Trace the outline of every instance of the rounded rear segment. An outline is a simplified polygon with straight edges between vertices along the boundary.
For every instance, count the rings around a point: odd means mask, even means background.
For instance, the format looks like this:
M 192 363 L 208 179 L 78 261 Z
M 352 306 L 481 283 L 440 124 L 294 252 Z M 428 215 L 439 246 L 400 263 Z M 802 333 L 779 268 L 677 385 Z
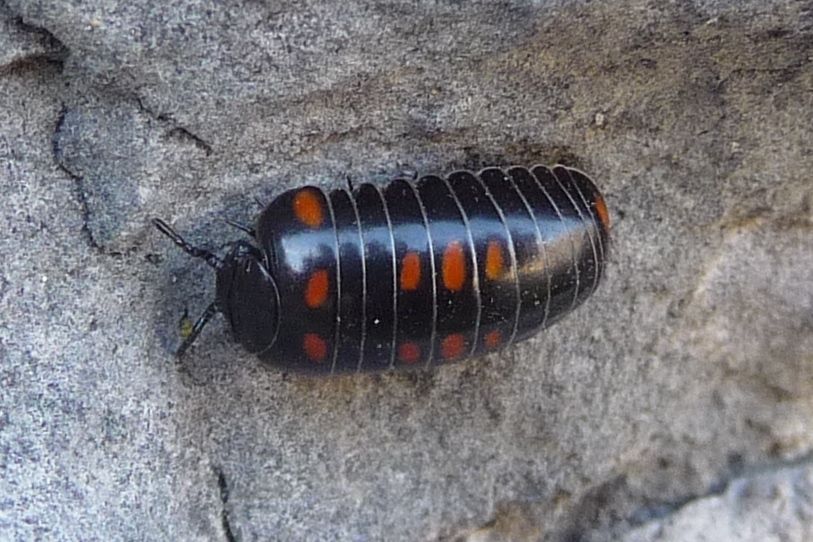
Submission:
M 609 232 L 611 220 L 606 202 L 603 196 L 591 178 L 583 172 L 577 169 L 571 167 L 563 168 L 568 173 L 577 194 L 587 207 L 588 212 L 596 227 L 600 234 L 605 256 L 606 258 L 607 246 L 609 243 Z
M 548 167 L 538 166 L 532 168 L 512 167 L 507 169 L 487 168 L 478 174 L 493 195 L 505 218 L 506 225 L 510 231 L 516 253 L 520 292 L 520 309 L 515 340 L 522 340 L 551 325 L 573 310 L 588 298 L 598 285 L 605 263 L 609 223 L 606 205 L 598 190 L 589 178 L 581 172 L 561 166 Z

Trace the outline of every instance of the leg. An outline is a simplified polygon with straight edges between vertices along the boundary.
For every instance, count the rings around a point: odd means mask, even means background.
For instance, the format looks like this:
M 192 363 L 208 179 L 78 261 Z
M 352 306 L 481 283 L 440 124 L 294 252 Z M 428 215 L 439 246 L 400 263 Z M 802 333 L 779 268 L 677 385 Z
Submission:
M 158 218 L 154 218 L 152 221 L 156 228 L 171 239 L 174 243 L 187 253 L 196 258 L 200 258 L 205 260 L 207 264 L 216 269 L 221 268 L 222 262 L 218 257 L 207 250 L 195 247 L 188 243 L 168 225 Z
M 175 354 L 177 358 L 181 358 L 187 350 L 197 338 L 200 334 L 202 330 L 212 317 L 218 312 L 215 303 L 211 303 L 206 309 L 202 315 L 196 321 Z
M 408 168 L 404 168 L 399 171 L 399 177 L 407 179 L 415 183 L 419 178 L 419 173 L 417 169 Z

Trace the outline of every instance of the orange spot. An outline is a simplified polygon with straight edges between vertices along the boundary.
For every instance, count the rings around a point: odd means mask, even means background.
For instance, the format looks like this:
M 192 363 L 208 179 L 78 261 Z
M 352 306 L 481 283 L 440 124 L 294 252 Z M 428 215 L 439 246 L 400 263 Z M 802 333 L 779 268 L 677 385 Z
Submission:
M 322 269 L 314 272 L 311 276 L 306 287 L 305 294 L 305 301 L 307 306 L 312 309 L 320 307 L 327 299 L 329 291 L 329 279 L 327 270 Z
M 295 196 L 293 202 L 293 209 L 296 216 L 302 223 L 310 227 L 315 228 L 320 226 L 324 219 L 324 215 L 321 200 L 314 189 L 306 188 L 299 191 Z
M 602 196 L 597 195 L 594 205 L 595 210 L 602 225 L 605 231 L 609 231 L 610 224 L 610 220 L 608 211 L 606 203 Z
M 441 343 L 441 353 L 443 358 L 449 360 L 457 358 L 463 354 L 465 347 L 465 338 L 460 334 L 453 334 L 444 338 Z
M 408 252 L 403 256 L 400 281 L 400 286 L 403 291 L 412 291 L 417 289 L 420 283 L 421 276 L 420 255 L 416 252 Z
M 487 278 L 493 280 L 499 279 L 502 275 L 504 270 L 504 264 L 502 250 L 499 241 L 493 240 L 488 242 L 486 257 L 485 273 Z
M 406 342 L 399 345 L 398 352 L 398 356 L 401 361 L 405 363 L 410 364 L 417 362 L 420 358 L 421 354 L 421 348 L 416 342 Z
M 312 361 L 319 363 L 325 360 L 327 353 L 327 342 L 318 335 L 314 333 L 306 333 L 303 338 L 303 348 L 308 358 Z
M 448 290 L 455 291 L 459 291 L 463 288 L 466 277 L 466 261 L 463 246 L 459 241 L 454 241 L 448 244 L 443 254 L 442 267 L 442 273 L 444 285 Z
M 502 333 L 497 329 L 491 331 L 484 336 L 484 342 L 487 348 L 493 349 L 499 346 L 502 341 Z

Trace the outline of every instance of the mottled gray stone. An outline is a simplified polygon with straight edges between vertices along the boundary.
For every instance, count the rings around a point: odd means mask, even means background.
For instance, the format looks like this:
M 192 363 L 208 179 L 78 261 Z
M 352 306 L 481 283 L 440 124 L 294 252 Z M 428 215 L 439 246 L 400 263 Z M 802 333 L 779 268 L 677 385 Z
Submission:
M 745 542 L 805 542 L 813 539 L 813 468 L 809 466 L 785 469 L 753 477 L 734 480 L 722 495 L 709 496 L 690 503 L 666 518 L 653 521 L 634 530 L 622 538 L 623 542 L 676 542 L 690 540 L 736 541 Z
M 62 44 L 45 31 L 25 24 L 20 17 L 16 17 L 6 10 L 2 10 L 0 14 L 0 66 L 5 73 L 15 68 L 30 62 L 48 60 L 59 62 L 63 61 L 67 52 Z
M 808 2 L 613 2 L 303 2 L 248 3 L 9 0 L 0 7 L 0 254 L 0 538 L 235 540 L 618 540 L 674 518 L 674 541 L 694 528 L 679 518 L 688 502 L 733 502 L 716 496 L 727 482 L 757 467 L 781 474 L 787 462 L 808 470 L 813 443 L 813 151 L 813 10 Z M 606 193 L 613 220 L 613 253 L 605 282 L 588 304 L 540 337 L 501 354 L 428 373 L 372 375 L 315 380 L 266 369 L 230 341 L 221 319 L 214 320 L 180 368 L 171 358 L 184 310 L 196 315 L 213 296 L 213 277 L 201 263 L 189 260 L 149 226 L 149 217 L 163 216 L 191 239 L 221 249 L 238 234 L 219 219 L 250 220 L 254 195 L 265 199 L 302 182 L 341 187 L 346 178 L 381 180 L 405 172 L 559 160 L 592 173 Z M 776 505 L 772 496 L 757 492 L 754 517 Z M 808 506 L 802 493 L 789 492 L 788 502 Z

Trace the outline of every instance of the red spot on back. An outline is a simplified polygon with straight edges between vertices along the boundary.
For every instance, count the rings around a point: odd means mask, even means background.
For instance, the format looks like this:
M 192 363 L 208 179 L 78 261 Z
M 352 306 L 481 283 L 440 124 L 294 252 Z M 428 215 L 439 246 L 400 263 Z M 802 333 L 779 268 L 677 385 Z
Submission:
M 420 257 L 417 252 L 412 251 L 405 254 L 402 260 L 400 283 L 401 290 L 406 291 L 412 291 L 417 289 L 420 283 L 421 275 L 421 268 Z
M 305 301 L 307 306 L 312 309 L 317 308 L 324 304 L 327 299 L 329 291 L 329 278 L 327 270 L 322 269 L 314 272 L 309 279 L 305 291 Z
M 491 331 L 484 336 L 484 343 L 488 349 L 493 349 L 499 346 L 502 342 L 502 333 L 497 329 Z
M 321 200 L 316 190 L 311 188 L 303 188 L 294 196 L 293 205 L 293 211 L 298 220 L 304 224 L 312 228 L 319 227 L 323 222 L 324 218 L 324 214 Z
M 493 240 L 488 243 L 486 254 L 486 258 L 485 273 L 487 278 L 491 280 L 497 280 L 502 276 L 504 269 L 504 263 L 501 245 L 500 245 L 499 241 Z
M 405 342 L 398 346 L 398 356 L 401 361 L 408 364 L 416 363 L 421 358 L 421 348 L 416 342 Z
M 451 334 L 444 338 L 441 343 L 441 354 L 444 359 L 449 360 L 459 358 L 464 352 L 466 344 L 465 337 L 461 334 Z
M 312 361 L 319 363 L 323 362 L 327 355 L 327 342 L 321 337 L 314 333 L 306 333 L 303 338 L 303 349 L 308 358 Z
M 455 292 L 459 291 L 464 287 L 466 276 L 466 260 L 463 246 L 461 242 L 457 241 L 453 241 L 447 245 L 444 251 L 442 262 L 442 274 L 444 286 L 449 290 Z

